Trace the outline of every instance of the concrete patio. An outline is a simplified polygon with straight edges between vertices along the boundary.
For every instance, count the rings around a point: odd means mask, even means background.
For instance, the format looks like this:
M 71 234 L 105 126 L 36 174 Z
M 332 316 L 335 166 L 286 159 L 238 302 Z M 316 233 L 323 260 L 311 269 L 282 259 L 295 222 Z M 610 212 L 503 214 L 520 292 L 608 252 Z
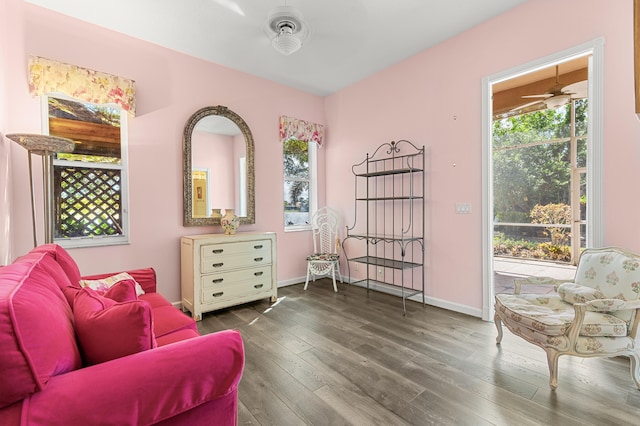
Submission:
M 559 279 L 564 279 L 571 280 L 574 276 L 576 267 L 571 265 L 564 264 L 545 261 L 538 261 L 526 259 L 494 257 L 494 284 L 495 294 L 502 293 L 513 293 L 514 289 L 513 279 L 531 276 L 544 276 Z M 550 288 L 544 292 L 550 292 L 554 289 Z

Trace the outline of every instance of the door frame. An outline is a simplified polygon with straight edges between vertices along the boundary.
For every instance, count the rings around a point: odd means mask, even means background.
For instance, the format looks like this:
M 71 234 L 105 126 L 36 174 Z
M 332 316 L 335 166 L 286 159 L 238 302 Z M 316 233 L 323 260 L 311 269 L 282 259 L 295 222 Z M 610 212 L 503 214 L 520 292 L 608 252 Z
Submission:
M 587 155 L 587 228 L 587 247 L 601 246 L 603 242 L 603 77 L 604 61 L 603 57 L 604 39 L 598 38 L 591 41 L 483 78 L 482 83 L 482 202 L 482 225 L 483 295 L 482 320 L 492 321 L 494 317 L 493 299 L 494 295 L 493 240 L 493 216 L 492 123 L 492 85 L 502 81 L 581 56 L 592 55 L 589 61 L 588 108 L 589 120 L 588 124 Z

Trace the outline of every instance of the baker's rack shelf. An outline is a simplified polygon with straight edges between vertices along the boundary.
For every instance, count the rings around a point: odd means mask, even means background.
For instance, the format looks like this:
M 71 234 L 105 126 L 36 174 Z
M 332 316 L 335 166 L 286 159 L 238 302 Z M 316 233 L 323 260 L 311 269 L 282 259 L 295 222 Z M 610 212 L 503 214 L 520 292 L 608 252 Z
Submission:
M 349 281 L 355 284 L 364 283 L 367 289 L 382 287 L 400 290 L 404 315 L 406 315 L 406 298 L 421 294 L 423 306 L 425 302 L 424 261 L 424 240 L 425 218 L 424 195 L 425 147 L 419 147 L 407 140 L 398 140 L 380 145 L 371 155 L 367 154 L 363 161 L 352 166 L 355 184 L 355 218 L 352 226 L 347 226 L 343 244 L 348 267 Z M 351 281 L 351 263 L 366 264 L 366 273 L 364 278 Z M 349 257 L 347 253 L 347 245 L 350 251 L 363 251 L 357 256 Z M 364 249 L 348 241 L 365 241 Z

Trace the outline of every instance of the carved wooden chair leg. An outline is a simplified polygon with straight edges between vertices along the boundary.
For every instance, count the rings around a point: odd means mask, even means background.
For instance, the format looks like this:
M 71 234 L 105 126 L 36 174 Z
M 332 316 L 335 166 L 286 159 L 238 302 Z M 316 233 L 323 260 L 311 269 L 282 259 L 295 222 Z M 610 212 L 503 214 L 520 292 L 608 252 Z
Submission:
M 498 332 L 498 336 L 496 338 L 496 344 L 500 344 L 503 336 L 502 323 L 500 318 L 496 313 L 494 316 L 494 321 Z
M 334 292 L 335 292 L 339 291 L 337 289 L 335 275 L 335 266 L 332 266 L 332 276 Z
M 547 349 L 545 351 L 547 355 L 550 376 L 549 383 L 551 390 L 555 390 L 558 386 L 558 377 L 557 379 L 558 371 L 558 360 L 560 355 L 556 350 Z
M 636 351 L 629 356 L 630 360 L 630 366 L 631 374 L 637 388 L 640 389 L 640 357 Z
M 311 273 L 310 266 L 308 263 L 307 268 L 307 275 L 305 284 L 304 289 L 305 290 L 307 289 L 309 281 L 309 277 Z

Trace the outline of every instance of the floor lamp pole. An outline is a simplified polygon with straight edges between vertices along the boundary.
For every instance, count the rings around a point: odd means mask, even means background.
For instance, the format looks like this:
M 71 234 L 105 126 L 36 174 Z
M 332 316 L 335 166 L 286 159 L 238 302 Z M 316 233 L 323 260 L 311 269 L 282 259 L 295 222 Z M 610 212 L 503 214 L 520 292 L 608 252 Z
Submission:
M 36 214 L 34 186 L 33 177 L 32 154 L 41 155 L 42 157 L 44 218 L 44 234 L 45 244 L 53 243 L 54 239 L 53 225 L 54 223 L 54 182 L 53 157 L 56 153 L 63 152 L 72 152 L 75 145 L 73 141 L 69 139 L 52 136 L 33 134 L 10 134 L 5 136 L 28 150 L 29 172 L 29 178 L 31 194 L 31 206 L 34 247 L 37 247 L 36 224 Z
M 42 160 L 43 182 L 44 221 L 44 240 L 45 244 L 53 243 L 54 239 L 54 184 L 53 153 L 45 153 Z
M 32 224 L 33 242 L 35 248 L 37 245 L 36 222 L 35 196 L 32 167 L 32 156 L 31 151 L 28 151 L 28 165 L 30 189 L 31 207 Z

